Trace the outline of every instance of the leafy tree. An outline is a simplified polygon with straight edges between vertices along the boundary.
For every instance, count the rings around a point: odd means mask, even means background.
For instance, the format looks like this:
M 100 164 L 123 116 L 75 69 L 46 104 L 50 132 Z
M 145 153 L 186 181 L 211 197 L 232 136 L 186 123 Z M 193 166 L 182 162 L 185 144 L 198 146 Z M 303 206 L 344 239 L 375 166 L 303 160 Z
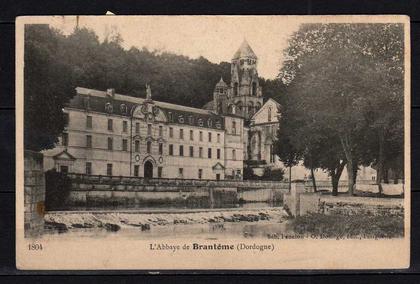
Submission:
M 25 93 L 24 98 L 24 140 L 25 148 L 36 151 L 52 148 L 57 141 L 58 135 L 62 132 L 65 122 L 62 112 L 63 105 L 75 94 L 72 84 L 74 77 L 70 66 L 61 60 L 62 40 L 62 36 L 56 31 L 51 29 L 46 25 L 25 25 L 24 88 Z
M 385 148 L 390 140 L 402 140 L 402 131 L 397 131 L 403 119 L 403 36 L 402 25 L 394 24 L 305 24 L 292 37 L 286 51 L 287 59 L 281 71 L 282 80 L 291 85 L 288 96 L 293 98 L 301 116 L 303 125 L 316 125 L 317 129 L 334 137 L 338 141 L 345 158 L 347 170 L 349 192 L 352 193 L 357 171 L 358 163 L 375 164 L 378 170 L 378 180 L 381 181 L 385 160 Z M 389 137 L 394 134 L 396 139 Z M 340 149 L 336 147 L 330 149 Z

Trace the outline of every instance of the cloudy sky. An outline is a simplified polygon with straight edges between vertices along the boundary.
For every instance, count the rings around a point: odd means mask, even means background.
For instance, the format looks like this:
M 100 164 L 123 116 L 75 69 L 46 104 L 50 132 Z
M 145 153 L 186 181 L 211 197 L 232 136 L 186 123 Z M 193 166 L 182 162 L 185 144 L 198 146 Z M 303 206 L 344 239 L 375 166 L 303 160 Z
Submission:
M 245 16 L 231 16 L 227 17 L 209 16 L 123 16 L 97 16 L 95 17 L 79 17 L 79 27 L 87 27 L 93 29 L 98 35 L 101 40 L 112 31 L 119 31 L 124 41 L 123 46 L 128 49 L 132 46 L 140 48 L 145 47 L 151 50 L 166 51 L 195 58 L 202 56 L 215 63 L 223 61 L 230 62 L 233 55 L 245 38 L 259 58 L 258 68 L 260 76 L 267 78 L 276 78 L 283 59 L 282 51 L 287 45 L 287 38 L 298 29 L 299 24 L 295 18 L 274 16 L 265 17 Z M 72 32 L 76 25 L 76 16 L 52 17 L 48 21 L 51 25 L 67 34 Z

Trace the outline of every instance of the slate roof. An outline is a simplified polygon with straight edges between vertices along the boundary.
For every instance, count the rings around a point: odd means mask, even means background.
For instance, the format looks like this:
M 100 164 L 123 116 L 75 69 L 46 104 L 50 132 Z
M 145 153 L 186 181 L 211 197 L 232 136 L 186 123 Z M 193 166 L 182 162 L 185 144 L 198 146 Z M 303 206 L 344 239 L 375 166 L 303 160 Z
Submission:
M 244 40 L 239 48 L 234 55 L 232 59 L 237 59 L 245 57 L 257 59 L 257 57 L 256 55 L 246 40 L 244 38 Z
M 106 92 L 78 87 L 76 89 L 77 93 L 67 105 L 67 107 L 72 108 L 93 111 L 107 114 L 131 117 L 131 111 L 138 105 L 143 103 L 146 99 L 127 96 L 119 94 L 115 94 L 114 97 L 107 96 Z M 173 119 L 169 123 L 188 125 L 192 125 L 200 127 L 219 129 L 224 129 L 224 121 L 223 116 L 218 115 L 210 111 L 206 110 L 189 107 L 167 103 L 165 102 L 153 101 L 155 105 L 161 109 L 169 120 L 169 112 Z

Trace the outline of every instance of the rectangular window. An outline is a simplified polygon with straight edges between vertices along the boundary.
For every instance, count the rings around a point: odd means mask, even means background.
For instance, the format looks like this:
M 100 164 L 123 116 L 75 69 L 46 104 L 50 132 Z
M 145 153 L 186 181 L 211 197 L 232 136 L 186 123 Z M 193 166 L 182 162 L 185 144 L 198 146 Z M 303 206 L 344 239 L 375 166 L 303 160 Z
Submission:
M 182 144 L 181 146 L 180 144 L 179 149 L 179 156 L 183 156 L 184 154 L 183 149 L 184 149 Z
M 170 138 L 173 138 L 173 129 L 171 126 L 169 129 L 169 134 Z
M 220 155 L 221 151 L 220 149 L 217 149 L 217 159 L 220 159 Z
M 232 160 L 236 160 L 236 150 L 232 150 Z
M 172 122 L 173 121 L 173 117 L 172 112 L 168 112 L 169 121 Z
M 128 132 L 128 122 L 127 121 L 123 121 L 123 125 L 122 123 L 123 128 L 123 132 L 126 133 Z
M 210 131 L 208 134 L 208 142 L 212 142 L 212 134 Z
M 203 171 L 202 169 L 198 169 L 198 178 L 201 179 L 202 179 L 202 175 Z
M 136 140 L 135 143 L 135 152 L 140 152 L 140 141 Z
M 138 177 L 139 175 L 139 165 L 134 165 L 134 176 Z
M 86 121 L 86 128 L 88 129 L 92 129 L 92 116 L 87 116 Z
M 201 143 L 203 140 L 203 133 L 201 130 L 199 133 L 199 139 Z
M 183 168 L 179 168 L 178 174 L 178 178 L 183 178 Z
M 220 179 L 220 174 L 216 174 L 216 180 L 219 181 Z
M 107 141 L 108 141 L 108 150 L 113 150 L 113 139 L 109 137 Z
M 163 126 L 159 126 L 159 137 L 162 137 L 163 135 Z
M 151 153 L 151 149 L 152 143 L 153 142 L 149 141 L 147 143 L 147 153 L 150 154 Z
M 159 143 L 159 155 L 163 155 L 163 143 Z
M 180 129 L 179 136 L 179 137 L 182 141 L 184 138 L 184 134 L 183 136 L 184 132 L 183 134 L 183 129 Z
M 212 157 L 212 149 L 210 148 L 208 148 L 208 158 L 211 159 Z
M 88 148 L 92 148 L 92 136 L 90 135 L 86 135 L 86 147 Z
M 113 120 L 112 119 L 108 119 L 108 131 L 112 131 L 113 129 Z
M 158 178 L 162 178 L 163 168 L 164 167 L 158 167 Z
M 193 130 L 190 130 L 190 140 L 193 141 L 194 139 Z
M 235 136 L 236 132 L 236 122 L 234 121 L 232 121 L 232 134 L 234 134 Z
M 217 137 L 217 143 L 220 143 L 220 134 L 218 132 Z
M 190 146 L 189 149 L 190 157 L 194 157 L 194 150 L 193 146 Z
M 138 134 L 140 133 L 140 123 L 137 122 L 135 125 L 135 133 Z
M 110 164 L 107 164 L 107 174 L 108 176 L 112 176 L 112 166 L 114 165 Z
M 203 156 L 203 148 L 201 147 L 199 147 L 199 158 L 202 158 Z
M 169 144 L 169 155 L 172 156 L 173 156 L 173 145 L 171 144 Z
M 68 133 L 62 133 L 62 145 L 64 146 L 68 146 Z
M 147 135 L 150 136 L 152 135 L 152 126 L 153 125 L 149 124 L 147 126 Z
M 91 175 L 92 173 L 92 163 L 90 162 L 86 162 L 86 169 L 85 173 L 88 175 Z
M 128 151 L 128 143 L 127 139 L 123 139 L 122 142 L 122 151 Z

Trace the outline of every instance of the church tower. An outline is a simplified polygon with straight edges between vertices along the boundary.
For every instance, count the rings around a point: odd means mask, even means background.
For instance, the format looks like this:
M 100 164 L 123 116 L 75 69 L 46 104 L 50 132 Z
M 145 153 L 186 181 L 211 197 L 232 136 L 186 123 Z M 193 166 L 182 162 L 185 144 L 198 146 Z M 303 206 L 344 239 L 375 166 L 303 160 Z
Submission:
M 218 114 L 222 114 L 227 112 L 227 98 L 228 100 L 227 94 L 228 90 L 228 86 L 224 81 L 222 77 L 221 77 L 219 82 L 216 85 L 213 94 L 213 108 L 214 112 Z
M 247 119 L 251 118 L 254 113 L 262 106 L 263 102 L 262 91 L 259 85 L 257 66 L 258 59 L 254 52 L 246 40 L 245 39 L 231 60 L 231 83 L 228 94 L 229 98 L 229 110 L 236 106 L 236 113 Z

